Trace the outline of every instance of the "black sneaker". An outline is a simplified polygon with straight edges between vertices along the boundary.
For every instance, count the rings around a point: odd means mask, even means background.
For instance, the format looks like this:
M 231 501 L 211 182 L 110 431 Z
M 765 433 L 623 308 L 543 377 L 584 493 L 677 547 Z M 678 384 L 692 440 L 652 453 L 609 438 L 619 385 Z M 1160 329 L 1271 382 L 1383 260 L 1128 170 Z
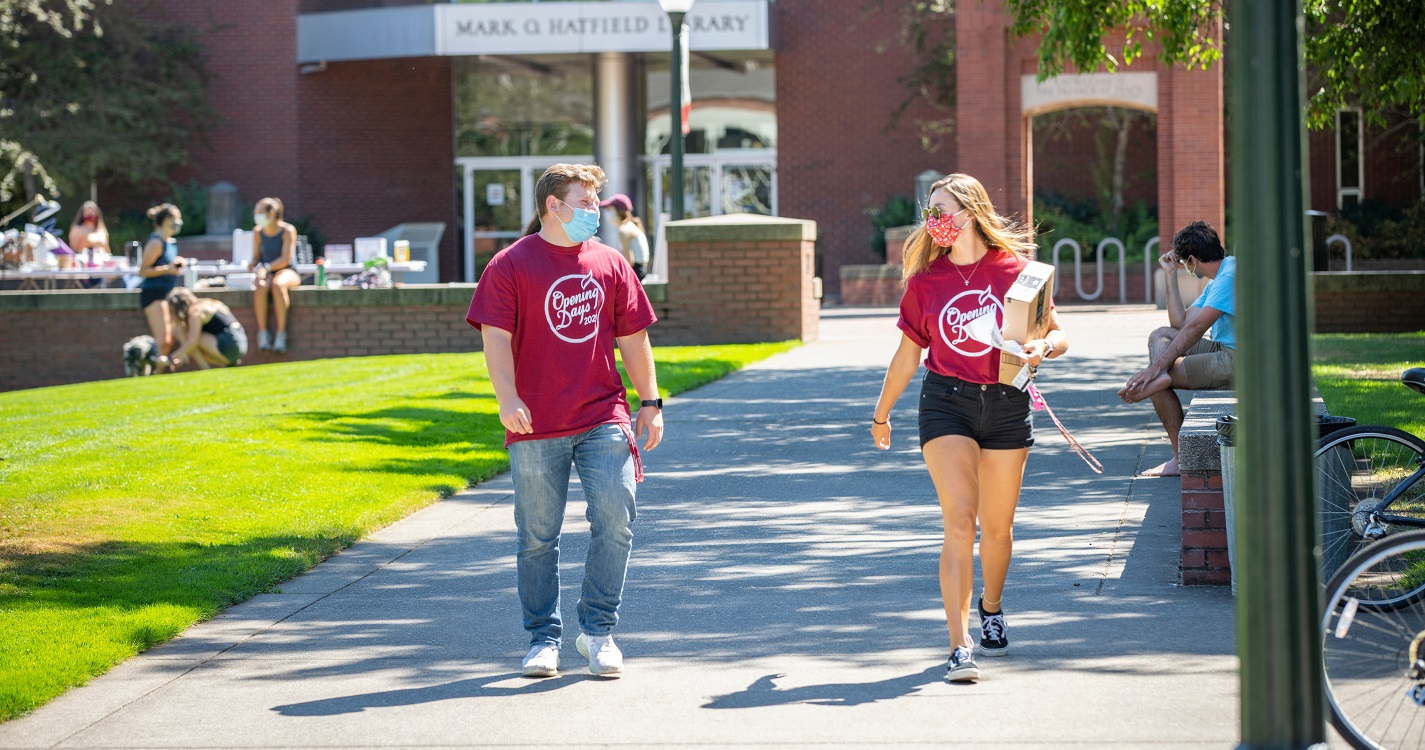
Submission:
M 979 643 L 979 648 L 983 655 L 989 657 L 997 657 L 1006 655 L 1008 650 L 1007 627 L 1004 616 L 1002 611 L 993 614 L 987 613 L 983 606 L 982 597 L 978 604 L 982 637 Z
M 953 651 L 947 664 L 946 682 L 976 682 L 980 676 L 980 671 L 974 659 L 974 654 L 972 648 L 962 647 L 957 647 Z

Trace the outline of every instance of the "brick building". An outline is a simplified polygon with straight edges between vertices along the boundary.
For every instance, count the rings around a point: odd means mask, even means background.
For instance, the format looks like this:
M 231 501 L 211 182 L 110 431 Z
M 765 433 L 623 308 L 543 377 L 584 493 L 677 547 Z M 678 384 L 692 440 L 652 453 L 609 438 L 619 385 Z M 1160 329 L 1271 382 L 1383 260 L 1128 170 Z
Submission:
M 165 19 L 190 28 L 202 39 L 211 75 L 210 102 L 221 118 L 204 143 L 191 144 L 191 165 L 173 181 L 232 182 L 247 203 L 267 194 L 284 198 L 290 216 L 308 219 L 332 243 L 377 233 L 403 222 L 444 222 L 447 226 L 437 260 L 441 281 L 473 280 L 490 255 L 513 239 L 532 211 L 531 182 L 549 162 L 595 157 L 611 176 L 608 192 L 628 192 L 646 219 L 665 211 L 670 88 L 667 20 L 654 2 L 440 3 L 391 0 L 153 0 Z M 915 176 L 926 170 L 971 172 L 982 179 L 1004 211 L 1030 212 L 1036 192 L 1083 193 L 1091 189 L 1093 127 L 1081 126 L 1053 148 L 1030 127 L 1034 117 L 1069 107 L 1119 105 L 1153 113 L 1127 150 L 1138 176 L 1130 200 L 1142 199 L 1158 212 L 1163 235 L 1193 217 L 1221 223 L 1225 212 L 1221 66 L 1195 73 L 1140 60 L 1106 89 L 1101 73 L 1033 86 L 1034 43 L 1008 36 L 999 2 L 964 4 L 955 13 L 957 109 L 951 114 L 916 104 L 890 127 L 914 61 L 901 41 L 902 15 L 896 3 L 870 4 L 848 0 L 698 0 L 690 16 L 693 106 L 687 156 L 687 214 L 760 213 L 816 220 L 818 263 L 829 297 L 837 295 L 841 265 L 878 263 L 868 214 L 894 195 L 913 196 Z M 1354 131 L 1356 139 L 1325 132 L 1311 136 L 1312 208 L 1327 210 L 1363 197 L 1405 206 L 1421 197 L 1420 161 L 1395 154 L 1412 134 L 1397 132 L 1385 141 Z M 952 134 L 933 154 L 923 150 L 916 120 L 952 120 Z

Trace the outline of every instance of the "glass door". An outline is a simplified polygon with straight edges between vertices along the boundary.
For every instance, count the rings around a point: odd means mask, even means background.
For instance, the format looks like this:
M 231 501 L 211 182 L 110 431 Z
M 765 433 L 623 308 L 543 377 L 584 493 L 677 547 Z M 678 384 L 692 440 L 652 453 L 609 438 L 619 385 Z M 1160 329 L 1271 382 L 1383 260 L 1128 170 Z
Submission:
M 535 214 L 534 185 L 547 167 L 559 162 L 590 163 L 593 157 L 585 155 L 561 156 L 473 157 L 456 158 L 456 166 L 462 171 L 465 263 L 465 281 L 474 282 L 494 255 L 521 237 L 524 228 Z
M 519 170 L 498 169 L 473 171 L 474 224 L 471 232 L 476 273 L 474 278 L 478 279 L 493 256 L 519 238 L 523 229 L 521 205 L 521 176 Z

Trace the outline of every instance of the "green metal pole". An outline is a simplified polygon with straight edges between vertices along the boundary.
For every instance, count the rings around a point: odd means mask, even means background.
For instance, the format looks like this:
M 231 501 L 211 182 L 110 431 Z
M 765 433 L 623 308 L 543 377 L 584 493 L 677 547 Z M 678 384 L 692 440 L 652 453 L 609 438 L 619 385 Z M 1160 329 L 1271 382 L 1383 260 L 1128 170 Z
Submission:
M 1300 0 L 1248 0 L 1228 5 L 1231 22 L 1228 61 L 1232 174 L 1230 243 L 1238 258 L 1236 293 L 1238 341 L 1236 372 L 1240 422 L 1235 492 L 1238 551 L 1237 647 L 1240 658 L 1241 748 L 1306 748 L 1325 744 L 1320 644 L 1319 520 L 1312 455 L 1316 420 L 1311 406 L 1310 335 L 1312 321 L 1304 213 L 1306 152 L 1303 132 L 1302 21 Z
M 671 116 L 670 148 L 671 158 L 670 178 L 671 184 L 671 220 L 677 221 L 684 218 L 684 171 L 683 167 L 684 143 L 682 107 L 682 32 L 685 14 L 681 12 L 669 12 L 673 33 L 670 112 Z

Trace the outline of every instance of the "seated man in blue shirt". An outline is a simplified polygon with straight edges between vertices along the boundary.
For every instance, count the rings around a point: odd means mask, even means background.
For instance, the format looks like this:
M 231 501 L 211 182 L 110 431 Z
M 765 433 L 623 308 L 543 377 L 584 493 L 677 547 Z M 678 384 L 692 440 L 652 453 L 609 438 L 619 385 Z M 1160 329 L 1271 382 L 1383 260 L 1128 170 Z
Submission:
M 1118 394 L 1127 404 L 1150 398 L 1172 444 L 1173 458 L 1163 464 L 1140 473 L 1143 477 L 1177 476 L 1178 434 L 1184 419 L 1182 404 L 1174 389 L 1197 390 L 1228 388 L 1232 385 L 1235 333 L 1234 304 L 1235 258 L 1227 257 L 1218 235 L 1209 224 L 1197 220 L 1175 234 L 1172 250 L 1158 259 L 1166 274 L 1167 306 L 1171 326 L 1155 330 L 1149 337 L 1150 365 L 1130 378 Z M 1176 272 L 1178 263 L 1195 276 L 1211 279 L 1202 293 L 1190 307 L 1184 308 Z M 1211 338 L 1203 338 L 1210 328 Z

